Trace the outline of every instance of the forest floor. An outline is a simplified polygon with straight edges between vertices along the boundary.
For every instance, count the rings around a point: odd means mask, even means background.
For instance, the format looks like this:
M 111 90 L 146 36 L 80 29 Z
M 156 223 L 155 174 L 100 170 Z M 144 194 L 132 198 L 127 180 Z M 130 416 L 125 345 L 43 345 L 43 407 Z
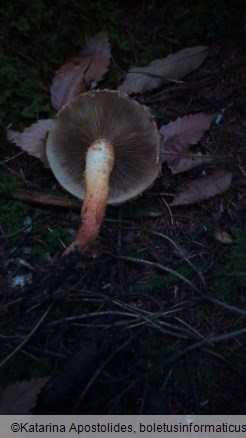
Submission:
M 54 4 L 46 0 L 22 1 L 7 2 L 0 14 L 1 133 L 0 172 L 0 309 L 0 385 L 4 387 L 16 382 L 49 376 L 35 407 L 36 413 L 127 414 L 245 414 L 245 351 L 246 181 L 246 155 L 245 122 L 246 90 L 243 45 L 246 20 L 242 1 L 141 1 L 135 6 L 130 2 L 106 0 L 102 1 L 57 0 Z M 50 297 L 41 297 L 39 287 L 64 248 L 71 242 L 79 222 L 79 209 L 75 202 L 74 209 L 15 200 L 12 192 L 17 189 L 37 191 L 66 199 L 72 199 L 58 184 L 50 170 L 6 140 L 6 127 L 21 130 L 40 119 L 52 117 L 55 113 L 50 104 L 49 87 L 55 72 L 66 59 L 78 52 L 86 40 L 102 30 L 108 32 L 112 53 L 112 64 L 98 88 L 117 89 L 130 65 L 146 65 L 152 60 L 164 57 L 185 47 L 208 45 L 209 56 L 202 66 L 183 81 L 137 96 L 137 100 L 156 112 L 158 126 L 180 116 L 202 112 L 221 114 L 200 143 L 201 150 L 208 150 L 213 160 L 187 172 L 173 175 L 165 165 L 155 184 L 139 198 L 118 207 L 109 207 L 92 255 L 83 256 Z M 217 168 L 232 171 L 233 179 L 229 190 L 220 196 L 188 206 L 170 208 L 169 204 L 180 186 Z

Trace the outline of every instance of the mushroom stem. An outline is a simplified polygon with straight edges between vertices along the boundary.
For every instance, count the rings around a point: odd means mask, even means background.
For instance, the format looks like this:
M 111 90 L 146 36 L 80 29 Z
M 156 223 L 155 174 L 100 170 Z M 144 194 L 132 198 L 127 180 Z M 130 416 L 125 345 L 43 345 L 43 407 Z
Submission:
M 86 157 L 85 178 L 85 195 L 83 205 L 81 211 L 81 223 L 74 242 L 68 247 L 64 253 L 64 255 L 69 254 L 71 250 L 77 249 L 82 252 L 87 249 L 96 238 L 99 232 L 100 226 L 104 216 L 109 193 L 109 179 L 114 163 L 114 154 L 112 145 L 105 140 L 101 139 L 93 143 L 88 149 Z

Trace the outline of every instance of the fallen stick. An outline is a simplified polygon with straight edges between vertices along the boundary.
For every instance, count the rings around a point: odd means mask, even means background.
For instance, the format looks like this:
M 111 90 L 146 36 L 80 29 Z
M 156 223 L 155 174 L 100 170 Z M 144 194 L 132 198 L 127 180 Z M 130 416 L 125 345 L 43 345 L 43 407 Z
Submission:
M 66 198 L 61 196 L 57 196 L 37 191 L 30 190 L 26 189 L 17 189 L 10 191 L 9 196 L 14 199 L 26 202 L 35 203 L 43 205 L 50 205 L 52 206 L 66 208 L 81 209 L 81 202 L 71 198 Z

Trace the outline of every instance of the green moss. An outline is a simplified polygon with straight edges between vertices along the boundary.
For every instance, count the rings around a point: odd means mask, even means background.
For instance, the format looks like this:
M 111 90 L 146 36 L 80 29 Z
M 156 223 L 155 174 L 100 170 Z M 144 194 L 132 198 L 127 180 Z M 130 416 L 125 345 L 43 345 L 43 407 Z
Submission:
M 103 30 L 108 32 L 116 67 L 112 67 L 106 78 L 106 85 L 113 88 L 117 85 L 119 72 L 118 67 L 127 70 L 131 64 L 144 65 L 157 58 L 161 58 L 179 49 L 190 45 L 205 44 L 220 38 L 229 38 L 236 28 L 240 38 L 241 26 L 234 26 L 241 14 L 239 5 L 231 14 L 231 9 L 222 7 L 222 1 L 214 3 L 210 0 L 207 6 L 200 0 L 191 9 L 188 0 L 181 4 L 179 1 L 165 2 L 158 0 L 148 6 L 143 4 L 130 10 L 133 15 L 129 18 L 129 6 L 123 2 L 116 3 L 111 0 L 80 1 L 76 0 L 59 0 L 52 2 L 45 0 L 37 0 L 31 3 L 26 0 L 14 0 L 5 4 L 0 9 L 2 31 L 0 37 L 1 52 L 0 57 L 0 76 L 2 80 L 0 115 L 5 123 L 20 121 L 24 123 L 52 116 L 53 112 L 50 107 L 49 89 L 56 69 L 68 58 L 77 53 L 88 39 Z M 155 29 L 148 29 L 151 22 L 155 23 Z M 132 29 L 134 17 L 139 21 Z
M 45 229 L 41 228 L 38 233 L 38 239 L 35 240 L 31 248 L 31 252 L 35 262 L 43 264 L 43 263 L 47 262 L 47 253 L 54 255 L 57 251 L 61 252 L 64 248 L 63 244 L 67 245 L 69 243 L 70 239 L 65 231 L 57 228 L 49 229 Z
M 20 185 L 19 181 L 17 181 L 15 177 L 5 171 L 1 170 L 0 171 L 0 195 L 4 195 L 9 193 L 10 191 L 19 187 Z
M 41 232 L 41 236 L 45 242 L 46 245 L 49 250 L 54 251 L 58 250 L 62 248 L 62 243 L 60 242 L 68 243 L 69 240 L 67 234 L 64 230 L 56 228 L 52 228 L 54 229 L 45 229 Z
M 108 32 L 111 44 L 115 54 L 120 53 L 123 63 L 129 64 L 130 60 L 131 45 L 121 30 L 123 21 L 121 9 L 111 1 L 105 1 L 102 8 L 101 1 L 77 1 L 59 0 L 54 3 L 43 0 L 38 0 L 31 3 L 25 0 L 11 2 L 4 5 L 4 11 L 0 8 L 2 32 L 0 36 L 0 46 L 3 41 L 0 56 L 0 77 L 2 83 L 0 101 L 0 116 L 6 124 L 21 120 L 24 125 L 32 120 L 51 117 L 54 113 L 50 106 L 50 98 L 49 89 L 56 69 L 60 67 L 65 61 L 83 47 L 86 41 L 102 30 Z
M 43 264 L 45 263 L 47 258 L 46 255 L 46 250 L 45 245 L 37 244 L 36 243 L 31 246 L 31 252 L 34 262 L 38 264 Z
M 24 119 L 34 120 L 38 118 L 47 118 L 51 116 L 52 112 L 50 108 L 49 99 L 46 93 L 41 90 L 39 84 L 42 84 L 41 74 L 37 68 L 32 66 L 26 68 L 22 59 L 1 53 L 0 56 L 0 74 L 4 81 L 4 87 L 0 99 L 1 106 L 0 111 L 0 116 L 9 123 L 9 120 L 13 121 L 13 115 L 18 119 L 21 117 Z M 8 106 L 11 100 L 11 108 Z
M 126 246 L 123 251 L 123 255 L 128 257 L 137 258 L 141 258 L 141 253 L 139 253 L 139 249 L 137 245 L 132 243 L 127 245 Z
M 147 107 L 147 109 L 152 116 L 153 117 L 157 119 L 159 119 L 162 124 L 166 124 L 173 120 L 173 118 L 168 114 L 162 111 L 160 111 L 156 109 L 151 107 Z
M 150 278 L 146 280 L 142 283 L 137 283 L 135 286 L 135 291 L 138 292 L 143 292 L 147 293 L 152 292 L 156 292 L 167 289 L 181 281 L 176 275 L 168 274 L 162 274 L 161 275 L 157 274 L 150 277 Z M 172 267 L 172 269 L 176 271 L 177 273 L 189 278 L 191 273 L 192 273 L 192 269 L 188 266 L 182 265 L 176 268 Z
M 0 218 L 1 218 L 2 225 L 4 229 L 7 233 L 13 233 L 21 229 L 24 225 L 24 219 L 26 218 L 28 210 L 27 211 L 27 206 L 23 203 L 19 201 L 13 202 L 14 201 L 10 201 L 5 204 L 1 206 Z
M 234 243 L 232 244 L 231 249 L 227 257 L 223 262 L 223 264 L 219 266 L 215 273 L 214 278 L 210 287 L 211 294 L 215 297 L 223 300 L 234 299 L 238 297 L 241 293 L 242 289 L 245 285 L 246 281 L 246 274 L 245 270 L 246 262 L 246 228 L 244 229 L 239 229 L 235 230 L 233 235 L 234 239 Z
M 140 350 L 142 355 L 147 356 L 149 357 L 147 358 L 158 359 L 162 358 L 170 357 L 176 353 L 177 352 L 176 345 L 173 343 L 169 343 L 171 344 L 161 342 L 160 344 L 160 341 L 156 339 L 156 330 L 152 329 L 149 329 L 144 340 L 141 343 Z
M 52 369 L 50 361 L 46 358 L 39 358 L 38 362 L 33 362 L 31 365 L 31 374 L 32 375 L 28 376 L 32 378 L 45 377 L 51 374 L 52 373 Z

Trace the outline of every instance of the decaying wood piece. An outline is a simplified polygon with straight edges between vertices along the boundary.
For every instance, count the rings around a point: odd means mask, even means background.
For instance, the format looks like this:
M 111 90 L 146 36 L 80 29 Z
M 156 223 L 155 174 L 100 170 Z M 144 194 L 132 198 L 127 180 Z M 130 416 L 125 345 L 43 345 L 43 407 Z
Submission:
M 63 197 L 31 190 L 25 189 L 16 189 L 9 192 L 9 196 L 14 199 L 30 203 L 34 203 L 43 205 L 47 205 L 57 207 L 66 208 L 81 209 L 81 203 L 75 199 Z

